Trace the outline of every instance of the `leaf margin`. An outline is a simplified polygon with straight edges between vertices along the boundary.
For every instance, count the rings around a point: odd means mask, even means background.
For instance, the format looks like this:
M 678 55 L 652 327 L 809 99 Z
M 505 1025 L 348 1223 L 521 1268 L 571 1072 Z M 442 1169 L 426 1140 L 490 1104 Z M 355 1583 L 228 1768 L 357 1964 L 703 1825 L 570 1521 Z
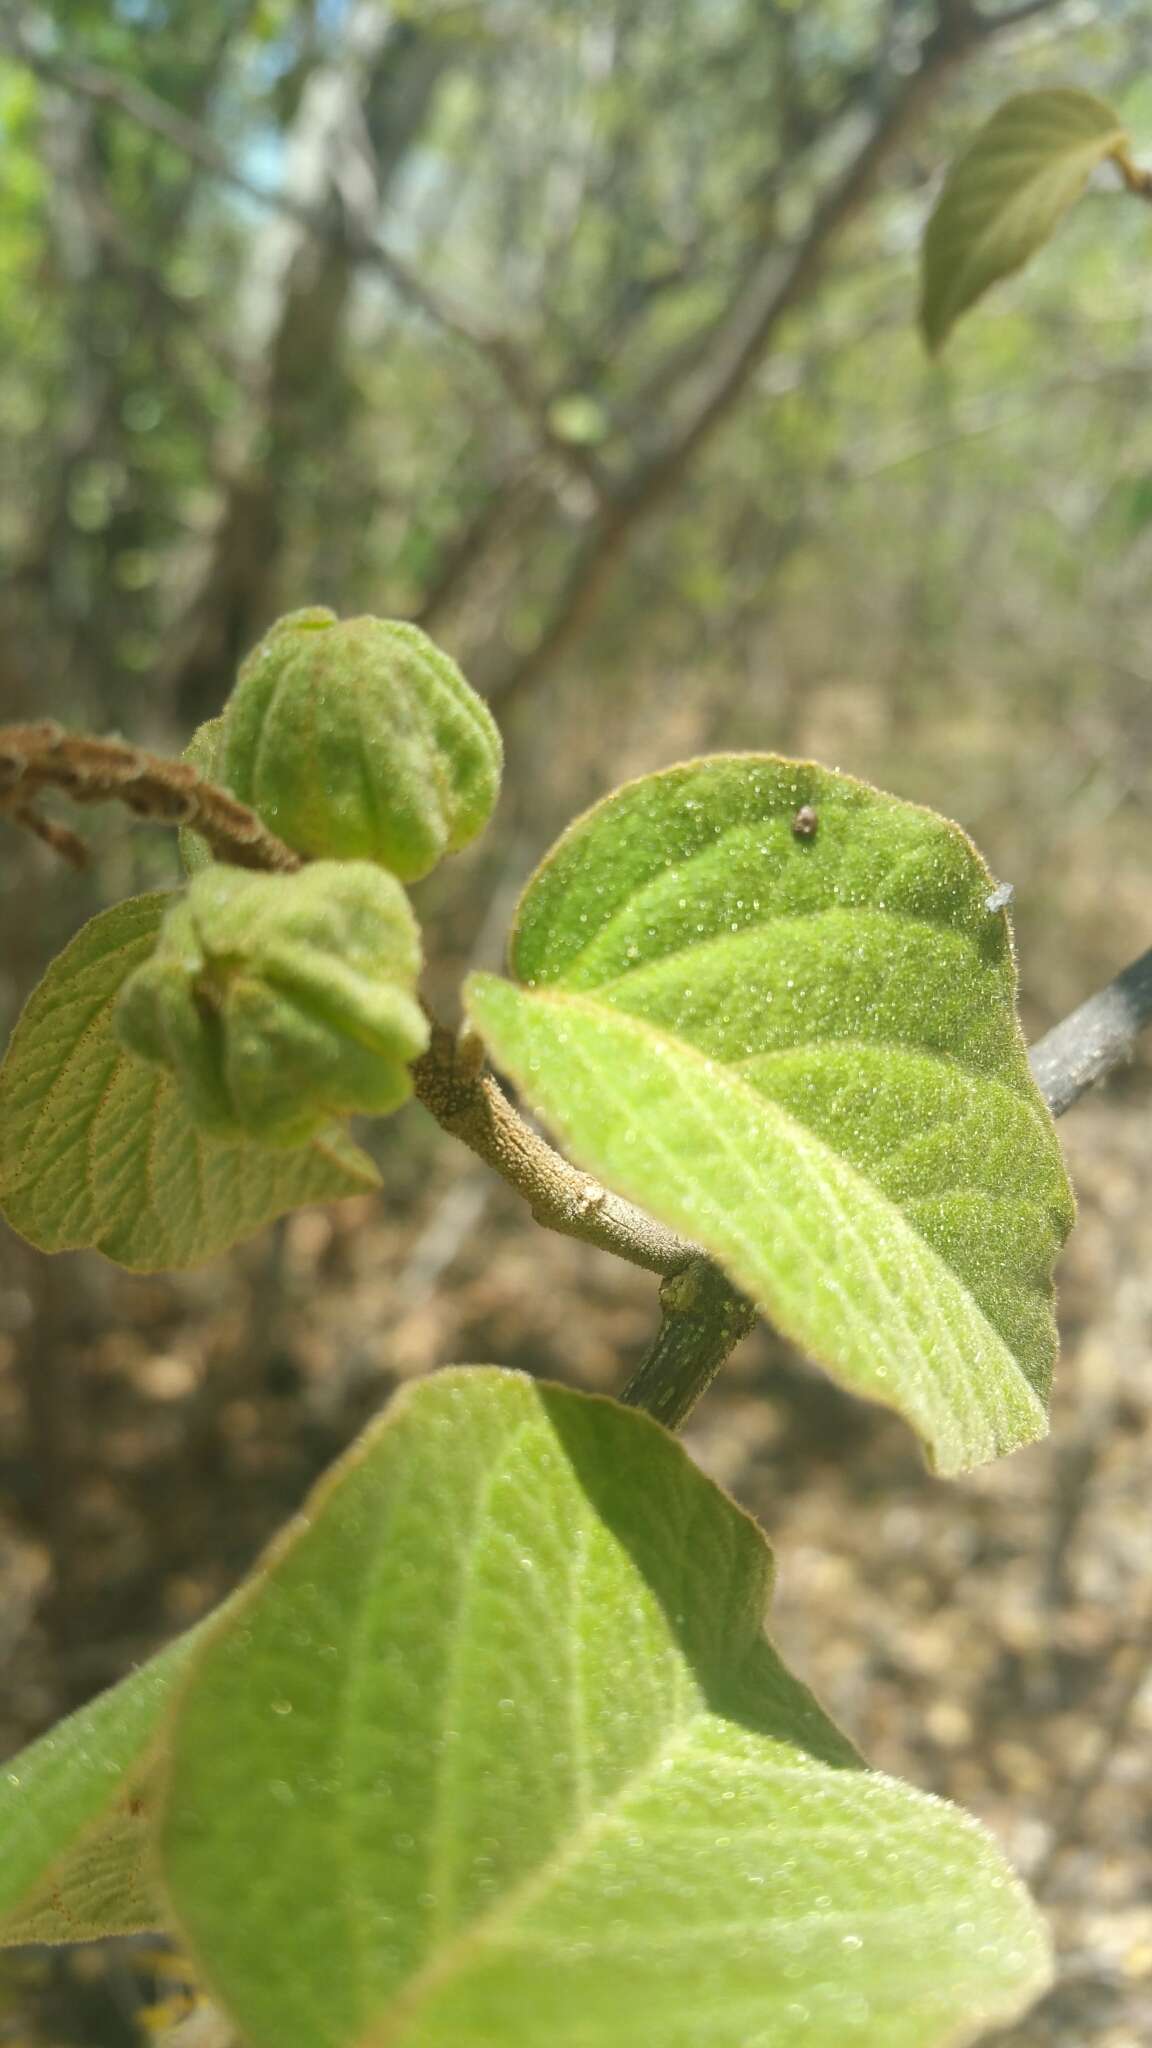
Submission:
M 582 964 L 629 900 L 630 883 L 621 882 L 615 896 L 608 857 L 581 844 L 590 827 L 623 818 L 630 827 L 629 803 L 640 816 L 640 802 L 646 790 L 664 784 L 693 811 L 716 818 L 699 794 L 704 772 L 720 775 L 737 770 L 780 772 L 789 778 L 796 801 L 820 803 L 830 782 L 854 811 L 866 813 L 870 807 L 941 831 L 969 869 L 968 888 L 980 932 L 995 930 L 1003 939 L 1009 1014 L 1006 1035 L 1011 1041 L 1012 1065 L 1022 1100 L 1035 1115 L 1037 1128 L 1060 1178 L 1051 1195 L 1050 1221 L 1058 1243 L 1074 1222 L 1075 1205 L 1052 1121 L 1033 1078 L 1017 1006 L 1016 956 L 1011 924 L 1002 905 L 990 912 L 986 901 L 997 885 L 984 857 L 964 828 L 929 806 L 896 797 L 858 778 L 809 760 L 749 751 L 701 756 L 629 780 L 594 803 L 569 824 L 539 862 L 524 887 L 513 918 L 508 953 L 513 982 L 473 975 L 465 987 L 465 1008 L 479 1037 L 488 1041 L 495 1057 L 532 1101 L 533 1077 L 529 1061 L 517 1062 L 493 1036 L 490 1019 L 480 1013 L 486 988 L 536 996 L 564 992 L 550 986 Z M 733 1265 L 727 1249 L 709 1242 L 688 1216 L 661 1205 L 581 1140 L 555 1102 L 536 1101 L 532 1105 L 584 1169 L 714 1254 L 736 1284 L 756 1294 L 756 1278 Z M 585 890 L 581 902 L 595 904 L 590 921 L 603 920 L 573 951 L 558 922 L 552 928 L 539 906 L 551 893 L 562 902 L 572 875 Z M 1047 1430 L 1046 1407 L 1032 1410 L 1032 1426 L 989 1445 L 975 1455 L 931 1460 L 939 1472 L 958 1472 L 1042 1436 Z M 908 1415 L 906 1406 L 883 1389 L 848 1381 L 851 1390 Z M 793 1328 L 790 1333 L 840 1379 L 835 1363 L 809 1337 Z M 645 880 L 635 890 L 640 897 L 665 866 L 654 847 Z M 770 1299 L 766 1310 L 789 1332 L 789 1326 Z M 594 993 L 598 983 L 591 979 L 586 986 Z
M 231 1613 L 205 1642 L 205 1657 L 229 1621 L 242 1624 L 249 1607 L 259 1596 L 264 1575 L 290 1559 L 350 1470 L 365 1462 L 394 1420 L 423 1399 L 431 1387 L 482 1379 L 517 1384 L 537 1400 L 551 1396 L 618 1413 L 632 1425 L 667 1441 L 752 1538 L 762 1557 L 761 1603 L 757 1612 L 758 1642 L 777 1660 L 788 1686 L 808 1699 L 816 1720 L 835 1740 L 837 1761 L 811 1756 L 813 1768 L 858 1781 L 905 1800 L 926 1815 L 935 1811 L 979 1847 L 987 1863 L 998 1865 L 1002 1910 L 1014 1901 L 1018 1934 L 1031 1944 L 1030 1979 L 1025 1987 L 1002 1988 L 975 2018 L 965 2015 L 932 2036 L 930 2048 L 969 2048 L 991 2025 L 1008 2023 L 1047 1988 L 1052 1978 L 1052 1946 L 1047 1927 L 1022 1879 L 1012 1868 L 991 1829 L 961 1806 L 869 1766 L 826 1713 L 818 1699 L 782 1658 L 767 1627 L 774 1577 L 774 1550 L 754 1517 L 694 1464 L 680 1442 L 643 1411 L 621 1408 L 609 1395 L 579 1391 L 517 1370 L 489 1365 L 451 1365 L 399 1387 L 352 1444 L 317 1480 L 298 1514 L 274 1536 L 229 1605 Z M 373 2016 L 361 2031 L 340 2040 L 340 2048 L 408 2048 L 409 2041 L 423 2048 L 440 2048 L 456 2034 L 441 2035 L 424 2033 L 416 2010 L 417 2033 L 409 2035 L 408 1992 L 413 1988 L 422 1998 L 427 1981 L 438 1974 L 435 1963 L 429 1972 L 420 1970 L 385 2013 Z M 167 1885 L 173 1927 L 192 1955 L 211 1995 L 225 2012 L 229 2010 L 228 1994 Z M 181 1695 L 193 1690 L 201 1659 L 182 1676 Z M 452 1943 L 468 1951 L 473 1933 L 466 1927 Z M 176 1762 L 170 1753 L 165 1765 L 169 1790 Z M 173 1718 L 179 1717 L 181 1698 L 176 1697 Z M 234 2012 L 236 2024 L 251 2023 Z
M 1120 117 L 1106 102 L 1080 88 L 1058 87 L 1019 92 L 1000 104 L 951 164 L 922 234 L 919 324 L 929 356 L 939 356 L 957 322 L 996 284 L 1020 271 L 1045 246 L 1082 194 L 1095 168 L 1127 147 L 1128 134 Z M 1075 108 L 1099 116 L 1099 134 L 1065 150 L 1064 190 L 1032 203 L 1037 218 L 1027 229 L 1018 225 L 1015 237 L 1005 236 L 1005 216 L 1024 199 L 1028 184 L 1039 185 L 1044 171 L 1034 171 L 972 235 L 963 215 L 979 198 L 978 185 L 1012 137 L 1013 125 L 1032 115 L 1054 110 L 1059 103 L 1067 114 Z M 1053 150 L 1048 172 L 1049 186 L 1056 184 L 1060 153 Z M 998 233 L 1009 246 L 993 255 L 987 245 Z

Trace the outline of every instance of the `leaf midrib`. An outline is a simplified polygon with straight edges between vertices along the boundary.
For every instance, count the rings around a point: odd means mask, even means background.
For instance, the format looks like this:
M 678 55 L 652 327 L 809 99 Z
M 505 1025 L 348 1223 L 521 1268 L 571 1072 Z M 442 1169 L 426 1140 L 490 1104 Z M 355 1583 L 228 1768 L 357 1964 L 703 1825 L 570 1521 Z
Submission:
M 391 2013 L 386 2008 L 360 2041 L 357 2048 L 386 2048 L 400 2039 L 397 2029 L 407 2027 L 424 2001 L 465 1966 L 472 1952 L 499 1937 L 502 1927 L 546 1893 L 614 1823 L 626 1802 L 668 1764 L 701 1724 L 717 1717 L 699 1704 L 686 1720 L 664 1731 L 645 1761 L 618 1784 L 609 1798 L 576 1825 L 563 1842 L 506 1892 L 497 1905 L 473 1919 L 447 1944 L 445 1952 L 418 1970 L 393 2000 Z

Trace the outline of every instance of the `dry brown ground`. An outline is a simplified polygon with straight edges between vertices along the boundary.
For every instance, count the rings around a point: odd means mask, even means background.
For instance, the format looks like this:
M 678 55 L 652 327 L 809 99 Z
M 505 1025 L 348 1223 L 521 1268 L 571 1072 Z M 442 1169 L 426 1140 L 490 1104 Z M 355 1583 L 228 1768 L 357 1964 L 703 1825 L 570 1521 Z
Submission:
M 1149 1077 L 1134 1076 L 1084 1105 L 1063 1124 L 1082 1215 L 1062 1272 L 1063 1356 L 1051 1440 L 954 1485 L 932 1479 L 900 1423 L 841 1394 L 763 1332 L 750 1339 L 698 1411 L 688 1438 L 698 1460 L 757 1513 L 778 1548 L 775 1630 L 785 1651 L 875 1763 L 978 1812 L 1039 1887 L 1059 1944 L 1060 1984 L 1040 2009 L 1003 2039 L 1015 2048 L 1144 2048 L 1152 2038 L 1152 1680 L 1152 1229 Z M 395 1151 L 385 1199 L 297 1217 L 229 1262 L 193 1276 L 133 1279 L 92 1260 L 36 1261 L 9 1238 L 0 1250 L 0 1646 L 5 1672 L 0 1744 L 13 1748 L 212 1603 L 233 1581 L 318 1472 L 397 1382 L 453 1360 L 489 1360 L 612 1390 L 652 1328 L 655 1284 L 601 1256 L 538 1232 L 511 1196 L 428 1134 Z M 4 2048 L 128 2048 L 145 2037 L 134 2008 L 157 1995 L 153 1958 L 116 1951 L 24 1963 L 9 1973 Z

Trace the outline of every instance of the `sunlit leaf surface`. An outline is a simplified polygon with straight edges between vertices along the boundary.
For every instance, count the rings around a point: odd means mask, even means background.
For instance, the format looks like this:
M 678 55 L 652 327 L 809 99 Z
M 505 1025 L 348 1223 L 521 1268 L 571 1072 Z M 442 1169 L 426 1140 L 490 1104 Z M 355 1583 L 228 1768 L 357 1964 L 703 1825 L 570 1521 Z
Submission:
M 749 754 L 691 763 L 625 787 L 574 824 L 536 874 L 522 901 L 511 954 L 518 985 L 481 975 L 469 984 L 469 1012 L 493 1054 L 582 1165 L 712 1253 L 780 1326 L 855 1390 L 896 1407 L 918 1428 L 940 1470 L 957 1471 L 1043 1434 L 1055 1343 L 1050 1270 L 1073 1213 L 1054 1128 L 1031 1078 L 1017 1017 L 1010 933 L 986 867 L 963 832 L 939 816 L 814 765 Z
M 950 1807 L 866 1770 L 761 1633 L 770 1559 L 757 1529 L 647 1417 L 494 1369 L 448 1371 L 406 1391 L 320 1487 L 202 1650 L 177 1706 L 160 1854 L 170 1899 L 210 1985 L 253 2048 L 658 2048 L 926 2048 L 967 2039 L 1033 1997 L 1047 1979 L 1046 1943 L 1034 1913 L 983 1831 Z

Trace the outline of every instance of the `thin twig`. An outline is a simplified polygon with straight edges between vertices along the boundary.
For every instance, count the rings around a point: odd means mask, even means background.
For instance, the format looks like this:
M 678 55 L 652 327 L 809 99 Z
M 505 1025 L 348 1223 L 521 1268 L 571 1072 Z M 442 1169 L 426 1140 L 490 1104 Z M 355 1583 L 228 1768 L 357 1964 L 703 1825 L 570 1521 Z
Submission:
M 159 823 L 187 827 L 203 837 L 217 858 L 244 867 L 273 872 L 289 872 L 301 866 L 301 858 L 271 832 L 254 812 L 187 762 L 153 754 L 115 738 L 103 739 L 67 734 L 51 720 L 38 723 L 0 727 L 0 813 L 37 834 L 76 865 L 84 865 L 86 850 L 78 836 L 42 817 L 33 800 L 43 789 L 56 788 L 81 805 L 117 801 L 139 816 Z
M 1122 971 L 1109 985 L 1088 999 L 1033 1046 L 1030 1057 L 1033 1074 L 1053 1116 L 1061 1116 L 1093 1085 L 1131 1057 L 1139 1034 L 1152 1018 L 1152 948 Z
M 492 1167 L 527 1200 L 535 1220 L 559 1233 L 586 1241 L 650 1271 L 669 1277 L 700 1261 L 700 1250 L 563 1159 L 518 1113 L 492 1075 L 481 1070 L 476 1042 L 461 1039 L 433 1021 L 430 1048 L 413 1066 L 416 1095 L 438 1123 Z

